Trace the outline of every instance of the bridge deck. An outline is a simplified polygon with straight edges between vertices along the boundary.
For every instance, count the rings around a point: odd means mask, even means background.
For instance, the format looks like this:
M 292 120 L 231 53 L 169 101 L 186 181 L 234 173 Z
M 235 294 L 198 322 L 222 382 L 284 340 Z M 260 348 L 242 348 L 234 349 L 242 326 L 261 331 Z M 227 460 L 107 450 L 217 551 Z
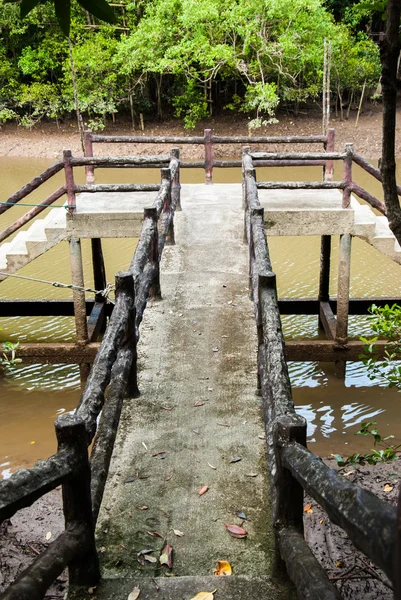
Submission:
M 142 589 L 141 598 L 192 598 L 198 591 L 219 588 L 219 598 L 287 598 L 287 592 L 272 581 L 273 540 L 271 528 L 267 468 L 261 400 L 256 394 L 256 339 L 253 312 L 247 289 L 248 266 L 247 247 L 242 241 L 243 213 L 239 194 L 233 195 L 231 186 L 192 186 L 189 196 L 184 185 L 182 197 L 183 211 L 176 214 L 176 245 L 166 249 L 162 264 L 162 300 L 148 306 L 140 340 L 140 398 L 126 400 L 98 525 L 98 539 L 104 579 L 96 591 L 97 598 L 125 599 L 136 584 Z M 151 555 L 158 560 L 166 540 L 174 548 L 172 572 L 177 578 L 161 577 L 169 570 L 156 563 L 137 564 L 137 552 L 153 548 Z M 247 539 L 235 539 L 226 531 L 224 523 L 241 525 L 242 519 L 235 514 L 242 510 L 248 519 L 243 525 L 249 533 Z M 218 559 L 229 561 L 233 568 L 233 578 L 212 577 Z M 151 577 L 155 577 L 163 595 L 158 595 Z M 201 497 L 198 492 L 206 484 L 210 489 Z M 182 537 L 175 535 L 174 529 L 184 532 Z M 156 538 L 148 532 L 158 532 Z
M 354 226 L 354 211 L 342 209 L 342 194 L 337 190 L 258 190 L 260 202 L 265 209 L 265 219 L 271 235 L 323 235 L 351 233 Z M 79 237 L 138 237 L 141 228 L 144 208 L 152 205 L 156 196 L 155 192 L 99 192 L 80 194 L 77 198 L 77 212 L 67 220 L 69 232 Z M 193 202 L 197 201 L 200 188 L 212 195 L 214 201 L 218 206 L 222 197 L 233 203 L 241 203 L 242 193 L 242 184 L 216 184 L 206 187 L 202 184 L 183 184 L 182 189 L 183 196 Z

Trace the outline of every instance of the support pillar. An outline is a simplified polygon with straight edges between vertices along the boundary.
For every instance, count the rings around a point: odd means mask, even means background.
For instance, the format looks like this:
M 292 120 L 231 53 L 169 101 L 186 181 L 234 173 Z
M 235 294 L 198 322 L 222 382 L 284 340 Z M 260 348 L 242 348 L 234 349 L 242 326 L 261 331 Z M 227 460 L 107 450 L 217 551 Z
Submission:
M 337 299 L 337 315 L 336 338 L 336 342 L 341 345 L 347 344 L 348 334 L 349 300 L 350 278 L 351 248 L 351 234 L 344 234 L 340 236 L 339 257 L 338 282 Z M 335 370 L 337 375 L 342 377 L 345 376 L 345 361 L 336 361 L 336 366 Z
M 94 288 L 99 291 L 104 290 L 107 284 L 106 278 L 106 274 L 101 240 L 100 238 L 91 238 L 92 259 L 94 282 Z M 94 297 L 96 302 L 104 302 L 105 300 L 104 296 L 98 294 Z
M 330 294 L 330 279 L 331 257 L 331 235 L 323 235 L 321 238 L 320 265 L 319 293 L 318 297 L 320 302 L 328 302 Z M 323 325 L 319 315 L 319 328 L 322 329 Z
M 204 129 L 204 137 L 205 159 L 205 184 L 213 184 L 212 178 L 213 166 L 213 152 L 212 133 L 212 129 Z
M 73 295 L 74 311 L 76 331 L 76 340 L 78 344 L 86 344 L 88 341 L 88 337 L 86 313 L 85 292 L 80 290 L 73 289 Z M 81 244 L 80 239 L 73 236 L 71 236 L 69 244 L 70 250 L 70 257 L 72 280 L 72 285 L 84 288 L 84 278 L 82 257 Z

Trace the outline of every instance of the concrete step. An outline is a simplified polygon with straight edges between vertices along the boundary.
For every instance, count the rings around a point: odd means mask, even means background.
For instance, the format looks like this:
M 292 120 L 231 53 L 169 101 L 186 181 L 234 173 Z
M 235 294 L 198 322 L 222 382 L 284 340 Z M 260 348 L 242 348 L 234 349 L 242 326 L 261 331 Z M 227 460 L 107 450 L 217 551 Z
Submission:
M 25 231 L 20 231 L 10 243 L 5 243 L 0 246 L 0 270 L 12 274 L 57 244 L 57 243 L 66 238 L 66 212 L 63 206 L 59 208 L 52 209 L 44 219 L 38 219 Z M 0 275 L 0 281 L 5 279 L 8 275 Z
M 52 209 L 44 219 L 44 229 L 48 238 L 49 238 L 49 232 L 52 237 L 62 236 L 59 238 L 62 239 L 65 237 L 66 227 L 66 211 L 64 207 Z
M 207 576 L 161 577 L 150 578 L 144 577 L 133 579 L 103 579 L 96 588 L 96 600 L 126 600 L 134 588 L 138 587 L 140 591 L 139 600 L 189 600 L 201 591 L 210 592 L 215 591 L 215 600 L 259 600 L 263 599 L 276 600 L 295 600 L 296 596 L 290 586 L 283 587 L 268 577 L 239 576 Z M 85 590 L 84 591 L 69 593 L 68 598 L 72 600 L 89 600 L 94 597 Z
M 47 237 L 45 231 L 45 219 L 38 219 L 31 225 L 27 232 L 28 233 L 27 238 L 27 243 L 33 241 L 46 241 Z
M 395 252 L 395 238 L 388 225 L 388 221 L 385 216 L 376 217 L 376 226 L 374 235 L 370 242 L 374 247 L 391 258 L 394 258 Z
M 351 196 L 351 207 L 354 211 L 354 229 L 353 234 L 367 241 L 374 236 L 376 227 L 376 217 L 370 207 L 366 205 L 361 205 L 355 198 Z
M 7 242 L 9 243 L 5 243 L 0 246 L 0 270 L 4 271 L 5 270 L 7 269 L 7 253 L 10 247 L 11 247 L 11 243 Z

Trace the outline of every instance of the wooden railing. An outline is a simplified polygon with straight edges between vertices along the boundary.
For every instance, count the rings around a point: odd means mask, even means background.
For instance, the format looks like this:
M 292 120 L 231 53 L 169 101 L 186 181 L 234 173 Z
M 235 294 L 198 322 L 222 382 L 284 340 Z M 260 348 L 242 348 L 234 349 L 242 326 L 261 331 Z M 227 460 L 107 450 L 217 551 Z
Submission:
M 352 180 L 352 167 L 353 161 L 378 180 L 382 181 L 380 171 L 371 165 L 362 157 L 354 152 L 352 144 L 345 144 L 344 152 L 325 152 L 321 153 L 305 152 L 282 153 L 250 152 L 249 148 L 244 149 L 249 156 L 247 164 L 251 162 L 255 167 L 268 166 L 290 166 L 325 165 L 323 181 L 295 181 L 291 182 L 285 181 L 261 181 L 257 183 L 257 189 L 335 189 L 342 190 L 343 198 L 342 204 L 343 208 L 349 208 L 351 193 L 353 193 L 368 203 L 383 214 L 386 214 L 385 204 Z M 333 172 L 332 161 L 343 161 L 343 179 L 339 181 L 332 181 Z M 397 186 L 398 192 L 401 196 L 401 186 Z
M 204 145 L 204 161 L 181 161 L 181 168 L 203 168 L 205 172 L 205 183 L 210 185 L 213 181 L 213 168 L 241 168 L 242 160 L 214 160 L 214 145 L 236 144 L 240 145 L 261 144 L 265 146 L 271 144 L 322 144 L 324 149 L 328 152 L 334 151 L 335 129 L 329 129 L 327 135 L 305 136 L 223 136 L 213 135 L 212 129 L 204 129 L 204 136 L 110 136 L 93 134 L 90 130 L 85 132 L 85 154 L 88 158 L 93 156 L 93 143 L 102 143 L 155 144 L 186 145 Z M 88 165 L 87 172 L 88 182 L 93 176 L 93 167 Z M 326 165 L 326 161 L 321 163 L 316 162 L 312 163 Z M 273 161 L 269 166 L 276 166 Z
M 57 453 L 46 460 L 37 462 L 32 468 L 19 470 L 8 479 L 0 482 L 0 521 L 11 517 L 20 509 L 29 506 L 46 493 L 62 484 L 65 530 L 16 580 L 1 596 L 2 600 L 40 600 L 45 594 L 47 589 L 67 566 L 69 571 L 69 586 L 96 586 L 100 576 L 94 534 L 110 463 L 124 398 L 138 396 L 137 377 L 137 341 L 139 337 L 139 328 L 149 296 L 160 296 L 160 259 L 166 243 L 174 243 L 174 212 L 180 202 L 179 177 L 179 159 L 174 157 L 167 168 L 162 168 L 162 182 L 153 206 L 145 209 L 143 225 L 138 245 L 129 269 L 118 273 L 115 280 L 116 292 L 115 305 L 98 353 L 95 359 L 84 391 L 75 413 L 60 416 L 55 423 L 58 446 Z M 88 461 L 88 448 L 93 440 L 93 447 Z
M 41 202 L 0 232 L 0 243 L 29 222 L 63 196 L 67 194 L 67 210 L 73 214 L 76 210 L 76 194 L 84 192 L 94 193 L 99 192 L 130 192 L 135 191 L 150 192 L 159 191 L 161 184 L 115 184 L 95 185 L 91 184 L 77 185 L 74 180 L 74 167 L 88 166 L 106 168 L 161 168 L 173 170 L 172 182 L 173 188 L 173 194 L 179 198 L 179 170 L 177 166 L 179 159 L 179 150 L 173 149 L 169 155 L 145 156 L 120 156 L 100 158 L 73 157 L 70 150 L 63 151 L 63 160 L 55 163 L 20 189 L 0 205 L 0 215 L 16 205 L 63 169 L 65 173 L 65 184 L 48 196 Z M 179 201 L 176 208 L 180 209 Z
M 332 522 L 344 529 L 355 546 L 379 566 L 396 586 L 400 565 L 397 543 L 399 533 L 396 508 L 381 500 L 373 494 L 351 483 L 326 466 L 320 459 L 306 448 L 306 420 L 295 412 L 285 354 L 285 349 L 277 297 L 276 278 L 271 265 L 264 224 L 264 211 L 258 200 L 258 187 L 251 156 L 246 151 L 243 163 L 243 182 L 245 217 L 245 232 L 250 254 L 249 271 L 251 295 L 256 319 L 258 340 L 258 384 L 262 393 L 271 481 L 273 520 L 279 552 L 296 587 L 300 598 L 312 600 L 330 600 L 342 597 L 311 552 L 303 536 L 303 496 L 305 491 L 326 510 Z

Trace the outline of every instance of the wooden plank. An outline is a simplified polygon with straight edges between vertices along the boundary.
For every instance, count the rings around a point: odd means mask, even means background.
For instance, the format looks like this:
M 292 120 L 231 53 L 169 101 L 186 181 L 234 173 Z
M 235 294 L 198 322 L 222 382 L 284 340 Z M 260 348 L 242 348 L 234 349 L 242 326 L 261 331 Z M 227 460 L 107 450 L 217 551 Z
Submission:
M 310 340 L 289 340 L 285 341 L 286 360 L 295 361 L 310 361 L 333 362 L 340 360 L 353 361 L 360 361 L 360 355 L 364 352 L 364 343 L 357 340 L 349 340 L 345 346 L 341 346 L 329 340 Z M 387 342 L 383 339 L 375 343 L 380 357 L 384 356 L 384 350 Z
M 18 346 L 17 357 L 22 359 L 23 364 L 28 364 L 43 363 L 56 364 L 67 363 L 71 364 L 86 363 L 92 363 L 96 355 L 100 345 L 99 343 L 93 343 L 85 345 L 80 345 L 72 343 L 23 343 Z
M 330 305 L 328 302 L 320 302 L 320 319 L 328 340 L 335 340 L 337 321 L 334 315 Z
M 0 300 L 0 317 L 14 317 L 19 316 L 23 317 L 34 316 L 74 316 L 73 299 L 55 300 L 57 299 L 27 300 L 16 299 L 14 300 Z M 93 300 L 86 300 L 86 314 L 88 317 L 91 313 L 95 303 Z M 105 304 L 106 315 L 110 316 L 113 308 L 113 304 Z
M 278 302 L 281 315 L 295 315 L 299 314 L 308 315 L 318 315 L 320 308 L 319 300 L 315 298 L 301 298 L 297 299 L 287 298 L 281 298 Z M 368 310 L 372 304 L 382 307 L 386 305 L 401 304 L 401 299 L 394 297 L 385 297 L 381 298 L 354 298 L 349 300 L 349 315 L 368 315 Z M 334 314 L 336 314 L 337 308 L 337 303 L 336 299 L 330 299 L 329 304 Z

